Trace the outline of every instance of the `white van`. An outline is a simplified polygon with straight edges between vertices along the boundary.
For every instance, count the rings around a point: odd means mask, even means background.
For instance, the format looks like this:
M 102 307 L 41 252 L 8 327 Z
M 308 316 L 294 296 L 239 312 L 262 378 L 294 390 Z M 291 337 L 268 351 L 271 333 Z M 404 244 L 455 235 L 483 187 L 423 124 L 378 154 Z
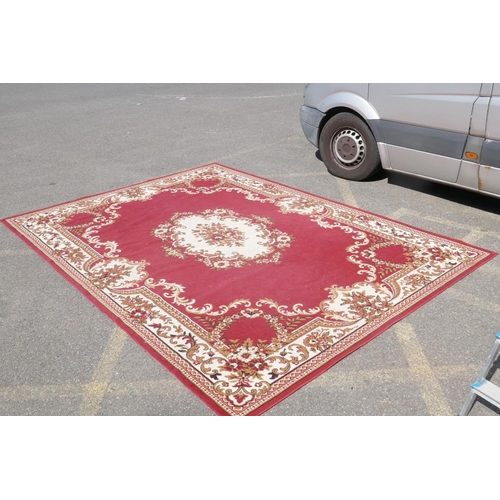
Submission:
M 330 83 L 311 83 L 305 85 L 304 104 L 300 109 L 300 120 L 305 135 L 310 142 L 319 149 L 323 162 L 332 174 L 346 179 L 359 180 L 369 179 L 380 167 L 482 193 L 500 198 L 500 83 L 354 83 L 350 84 Z

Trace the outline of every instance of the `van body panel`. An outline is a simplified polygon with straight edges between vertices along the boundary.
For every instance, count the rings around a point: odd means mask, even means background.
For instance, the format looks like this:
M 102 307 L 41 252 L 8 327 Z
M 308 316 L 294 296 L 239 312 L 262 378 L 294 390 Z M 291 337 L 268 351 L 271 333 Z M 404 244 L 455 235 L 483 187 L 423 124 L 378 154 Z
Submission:
M 465 134 L 469 132 L 471 115 L 474 102 L 479 97 L 481 89 L 481 83 L 456 83 L 452 84 L 442 83 L 404 83 L 386 84 L 372 83 L 369 88 L 369 101 L 377 111 L 381 119 Z
M 493 94 L 490 101 L 487 119 L 486 124 L 486 137 L 487 139 L 500 141 L 500 83 L 495 83 L 494 85 Z
M 467 138 L 466 144 L 464 150 L 463 160 L 475 163 L 479 163 L 479 159 L 480 159 L 483 147 L 485 141 L 484 136 L 480 137 L 469 135 Z M 477 155 L 477 158 L 471 158 L 470 153 Z
M 494 84 L 492 83 L 482 83 L 481 86 L 481 90 L 480 95 L 483 96 L 491 96 Z
M 303 132 L 306 138 L 316 147 L 318 147 L 318 141 L 319 127 L 322 120 L 325 114 L 314 108 L 313 108 L 304 105 L 300 107 L 300 120 Z
M 454 183 L 457 179 L 461 161 L 462 160 L 416 150 L 390 145 L 388 143 L 387 148 L 391 163 L 391 170 L 402 172 L 410 173 L 433 179 L 439 178 L 441 180 Z
M 488 115 L 486 123 L 486 139 L 483 146 L 480 160 L 479 175 L 479 189 L 486 193 L 500 193 L 500 82 L 493 85 L 492 95 L 489 106 Z
M 464 160 L 463 159 L 460 166 L 459 175 L 456 182 L 461 186 L 473 190 L 478 190 L 479 168 L 479 163 L 475 162 Z
M 351 109 L 360 115 L 366 120 L 379 118 L 378 114 L 369 103 L 368 98 L 369 83 L 339 83 L 335 84 L 327 83 L 313 83 L 307 85 L 304 100 L 304 106 L 315 108 L 324 113 L 336 108 L 345 107 Z
M 368 93 L 369 83 L 313 83 L 309 84 L 306 84 L 306 89 L 304 97 L 304 106 L 314 107 L 320 110 L 321 106 L 320 104 L 330 96 L 342 92 L 346 92 L 350 94 L 357 95 L 364 99 L 366 101 L 368 101 Z
M 364 119 L 375 137 L 382 168 L 479 192 L 500 198 L 500 83 L 359 83 L 355 84 L 337 83 L 306 84 L 303 104 L 310 109 L 301 109 L 300 117 L 305 135 L 317 148 L 323 125 L 338 110 L 351 110 Z
M 332 95 L 328 96 L 320 103 L 318 108 L 321 112 L 326 113 L 330 110 L 336 108 L 348 108 L 360 115 L 366 120 L 372 120 L 379 119 L 379 116 L 375 110 L 370 104 L 369 102 L 362 97 L 356 94 L 351 94 L 347 92 L 339 92 Z
M 433 128 L 412 125 L 384 120 L 374 120 L 369 122 L 373 132 L 378 142 L 382 142 L 393 145 L 455 158 L 462 158 L 464 147 L 467 138 L 467 134 L 458 133 L 445 131 Z
M 486 125 L 488 113 L 490 102 L 491 97 L 478 97 L 473 106 L 470 128 L 469 134 L 473 136 L 485 137 L 486 133 Z
M 500 168 L 500 141 L 486 139 L 484 142 L 481 155 L 481 165 L 491 167 Z
M 500 194 L 500 169 L 498 168 L 486 166 L 481 166 L 479 176 L 479 187 L 480 191 L 490 194 Z

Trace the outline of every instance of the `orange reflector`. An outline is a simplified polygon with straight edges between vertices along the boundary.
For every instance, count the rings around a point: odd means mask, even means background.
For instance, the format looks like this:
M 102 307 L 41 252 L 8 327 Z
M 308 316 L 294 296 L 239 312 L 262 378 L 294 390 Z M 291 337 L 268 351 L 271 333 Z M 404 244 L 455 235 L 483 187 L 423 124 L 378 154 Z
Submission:
M 468 158 L 472 159 L 476 159 L 478 158 L 478 154 L 471 152 L 470 153 L 469 151 L 465 153 L 465 156 Z

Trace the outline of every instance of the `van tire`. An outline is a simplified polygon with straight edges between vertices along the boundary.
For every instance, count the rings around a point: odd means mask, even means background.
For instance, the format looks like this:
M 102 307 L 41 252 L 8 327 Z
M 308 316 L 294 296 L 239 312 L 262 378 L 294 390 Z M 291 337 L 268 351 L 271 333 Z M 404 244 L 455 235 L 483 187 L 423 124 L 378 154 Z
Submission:
M 375 138 L 365 122 L 355 115 L 347 112 L 342 112 L 330 118 L 321 131 L 319 142 L 319 149 L 321 157 L 329 172 L 337 177 L 359 181 L 368 179 L 376 173 L 381 167 L 380 156 Z

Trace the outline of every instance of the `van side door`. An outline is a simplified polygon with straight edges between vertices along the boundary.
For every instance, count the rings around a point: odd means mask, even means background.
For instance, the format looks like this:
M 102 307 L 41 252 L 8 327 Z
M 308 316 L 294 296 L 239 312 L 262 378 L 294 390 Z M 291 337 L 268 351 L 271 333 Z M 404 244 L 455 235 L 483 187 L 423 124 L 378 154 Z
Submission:
M 379 114 L 380 119 L 374 128 L 377 141 L 386 144 L 389 164 L 384 167 L 394 170 L 453 183 L 457 181 L 464 148 L 469 131 L 473 106 L 481 91 L 481 83 L 398 83 L 390 84 L 374 83 L 369 85 L 369 101 Z
M 500 83 L 494 83 L 492 95 L 489 106 L 486 124 L 486 138 L 483 145 L 480 158 L 478 187 L 480 191 L 500 195 Z

